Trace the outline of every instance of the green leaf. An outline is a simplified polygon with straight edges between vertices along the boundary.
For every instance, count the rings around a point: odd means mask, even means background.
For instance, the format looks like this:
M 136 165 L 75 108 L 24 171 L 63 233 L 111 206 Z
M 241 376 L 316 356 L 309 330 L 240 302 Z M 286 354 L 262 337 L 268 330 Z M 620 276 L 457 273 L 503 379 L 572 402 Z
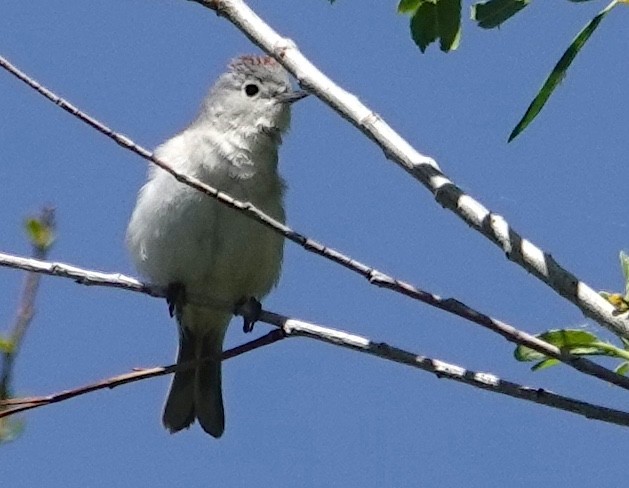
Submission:
M 535 336 L 557 347 L 563 351 L 570 352 L 574 354 L 605 354 L 608 352 L 599 346 L 600 340 L 593 334 L 581 329 L 558 329 L 551 330 Z M 528 347 L 519 345 L 515 348 L 514 355 L 518 361 L 536 361 L 545 360 L 547 356 Z
M 479 27 L 487 29 L 498 27 L 507 20 L 518 12 L 526 7 L 530 2 L 530 0 L 490 0 L 484 3 L 477 3 L 472 6 L 471 18 L 477 21 Z
M 28 218 L 25 223 L 26 232 L 32 245 L 40 249 L 45 250 L 49 248 L 54 243 L 54 235 L 52 229 L 39 219 L 33 218 Z
M 444 52 L 448 52 L 457 49 L 459 45 L 461 36 L 461 0 L 438 0 L 437 6 L 438 10 L 438 14 L 440 39 L 440 49 Z
M 530 369 L 533 371 L 538 371 L 559 364 L 560 362 L 559 360 L 552 358 L 548 358 L 537 363 Z
M 629 362 L 625 361 L 615 368 L 614 371 L 618 374 L 622 375 L 626 375 L 629 370 Z
M 625 280 L 629 280 L 629 257 L 625 252 L 621 250 L 619 254 L 619 258 L 620 260 L 621 266 Z
M 588 346 L 600 341 L 600 339 L 594 334 L 582 329 L 553 329 L 536 336 L 541 339 L 552 344 L 561 349 Z
M 437 39 L 436 16 L 436 6 L 432 1 L 428 1 L 421 4 L 411 19 L 410 25 L 411 33 L 413 40 L 423 53 L 429 45 Z
M 624 251 L 620 251 L 619 256 L 621 267 L 625 281 L 625 299 L 629 298 L 629 256 Z
M 575 355 L 609 355 L 609 350 L 601 347 L 598 345 L 594 345 L 590 347 L 575 347 L 569 350 L 569 352 Z
M 514 356 L 517 361 L 524 362 L 544 360 L 547 356 L 530 348 L 522 345 L 518 345 L 514 352 Z
M 411 19 L 410 25 L 412 38 L 423 53 L 429 45 L 439 39 L 440 41 L 440 49 L 445 52 L 455 50 L 459 45 L 461 33 L 460 17 L 461 11 L 461 0 L 425 0 L 420 3 Z
M 420 4 L 424 0 L 400 0 L 397 9 L 398 13 L 403 14 L 412 14 L 416 11 Z
M 610 4 L 592 19 L 578 34 L 555 66 L 549 76 L 521 119 L 511 133 L 507 141 L 510 142 L 516 137 L 534 120 L 546 103 L 552 93 L 565 76 L 568 69 L 574 59 L 585 43 L 596 29 L 602 20 L 617 3 L 617 0 L 613 0 Z
M 0 352 L 4 354 L 9 354 L 13 353 L 15 347 L 14 342 L 10 339 L 3 337 L 0 336 Z
M 10 442 L 14 440 L 24 431 L 25 425 L 24 421 L 22 419 L 18 419 L 6 417 L 0 419 L 0 444 Z

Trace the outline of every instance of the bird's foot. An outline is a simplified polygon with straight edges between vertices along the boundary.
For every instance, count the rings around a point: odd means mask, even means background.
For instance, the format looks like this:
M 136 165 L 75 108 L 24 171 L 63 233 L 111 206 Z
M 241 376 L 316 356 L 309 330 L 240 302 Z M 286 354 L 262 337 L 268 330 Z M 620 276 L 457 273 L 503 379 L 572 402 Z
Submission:
M 185 286 L 179 282 L 169 283 L 167 290 L 167 294 L 166 298 L 168 305 L 169 313 L 172 318 L 175 314 L 179 315 L 186 301 L 186 291 Z
M 262 309 L 261 303 L 255 297 L 250 297 L 241 299 L 236 306 L 236 310 L 235 313 L 243 317 L 243 330 L 246 334 L 252 332 L 256 321 L 258 320 Z

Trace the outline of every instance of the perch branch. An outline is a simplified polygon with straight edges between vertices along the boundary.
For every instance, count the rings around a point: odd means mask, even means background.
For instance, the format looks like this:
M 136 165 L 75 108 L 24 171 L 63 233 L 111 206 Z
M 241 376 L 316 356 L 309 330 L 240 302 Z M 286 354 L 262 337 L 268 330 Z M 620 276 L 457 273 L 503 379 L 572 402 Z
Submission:
M 521 236 L 503 217 L 492 212 L 465 192 L 448 178 L 433 159 L 420 153 L 388 125 L 382 117 L 366 106 L 354 95 L 341 88 L 309 61 L 299 50 L 293 41 L 280 35 L 274 30 L 241 0 L 189 0 L 208 8 L 227 19 L 254 43 L 281 63 L 299 82 L 302 88 L 312 93 L 358 129 L 382 149 L 386 157 L 402 168 L 431 192 L 439 204 L 451 211 L 471 227 L 486 237 L 503 251 L 509 260 L 519 265 L 578 307 L 584 314 L 610 330 L 615 334 L 629 339 L 629 318 L 626 313 L 620 316 L 614 315 L 615 308 L 588 285 L 558 264 L 552 256 Z
M 449 379 L 488 391 L 543 405 L 583 416 L 587 418 L 629 427 L 629 413 L 585 402 L 537 388 L 528 387 L 501 379 L 492 374 L 477 372 L 465 369 L 459 366 L 409 352 L 381 342 L 374 342 L 364 337 L 286 317 L 263 309 L 258 320 L 280 328 L 260 338 L 242 346 L 240 351 L 231 350 L 224 353 L 224 359 L 277 341 L 286 337 L 306 337 L 413 367 L 433 374 L 439 378 Z M 117 386 L 171 373 L 177 369 L 176 365 L 145 369 L 121 375 L 71 390 L 47 396 L 15 399 L 0 404 L 7 409 L 0 411 L 0 418 L 9 416 L 16 413 L 63 401 L 98 390 L 113 388 Z M 196 360 L 179 366 L 184 368 L 196 366 Z
M 425 302 L 449 312 L 481 325 L 503 336 L 512 343 L 525 345 L 550 357 L 556 358 L 582 372 L 629 390 L 629 378 L 607 369 L 583 357 L 575 356 L 561 350 L 557 347 L 517 329 L 512 326 L 470 308 L 455 299 L 444 299 L 418 289 L 414 289 L 416 294 L 425 298 Z M 120 288 L 142 293 L 155 297 L 166 297 L 166 290 L 152 285 L 143 283 L 133 278 L 117 273 L 106 273 L 84 269 L 58 262 L 46 262 L 12 255 L 0 252 L 0 266 L 36 272 L 64 278 L 69 278 L 80 284 L 94 286 L 100 286 Z M 187 300 L 194 304 L 216 308 L 230 309 L 210 298 L 188 295 Z M 391 283 L 401 283 L 394 279 Z
M 63 401 L 92 392 L 104 389 L 112 389 L 121 385 L 173 373 L 178 369 L 188 369 L 196 366 L 198 361 L 194 360 L 178 365 L 138 369 L 130 373 L 123 374 L 74 389 L 64 391 L 51 395 L 34 397 L 16 398 L 0 401 L 0 419 L 22 412 L 47 405 Z M 276 329 L 259 338 L 223 352 L 223 360 L 229 359 L 261 347 L 277 342 L 285 337 L 282 329 Z
M 453 298 L 443 298 L 420 289 L 406 282 L 399 280 L 305 236 L 267 215 L 250 203 L 237 200 L 227 194 L 192 177 L 177 172 L 167 163 L 155 157 L 153 153 L 140 146 L 127 137 L 115 132 L 96 119 L 86 114 L 39 83 L 11 64 L 4 58 L 0 56 L 0 66 L 61 108 L 97 130 L 123 147 L 150 161 L 170 174 L 179 181 L 211 197 L 237 211 L 259 222 L 310 252 L 330 260 L 364 277 L 373 285 L 391 290 L 461 317 L 499 334 L 510 342 L 523 345 L 561 361 L 582 372 L 629 390 L 629 379 L 600 366 L 582 357 L 572 355 L 527 333 L 478 311 Z M 61 263 L 21 263 L 29 266 L 33 269 L 38 268 L 41 272 L 54 275 L 63 276 Z M 9 255 L 1 255 L 5 258 L 0 265 L 18 267 L 15 262 L 25 258 L 13 258 Z M 83 284 L 102 284 L 106 286 L 127 287 L 121 283 L 97 283 L 89 281 Z M 75 271 L 67 268 L 68 278 Z

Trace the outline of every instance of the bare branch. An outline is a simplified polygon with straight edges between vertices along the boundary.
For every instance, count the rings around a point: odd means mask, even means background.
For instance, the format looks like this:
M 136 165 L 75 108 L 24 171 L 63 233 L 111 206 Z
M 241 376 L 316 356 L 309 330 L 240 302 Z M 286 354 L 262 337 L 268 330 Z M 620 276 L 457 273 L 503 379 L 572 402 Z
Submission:
M 0 66 L 21 80 L 51 101 L 124 147 L 152 162 L 172 175 L 178 180 L 259 222 L 309 251 L 326 258 L 366 278 L 370 283 L 380 287 L 389 289 L 459 316 L 499 334 L 509 341 L 529 347 L 550 357 L 556 358 L 582 372 L 629 390 L 629 379 L 600 366 L 582 357 L 575 356 L 520 330 L 480 312 L 455 299 L 449 298 L 444 299 L 436 295 L 424 291 L 408 283 L 394 278 L 307 237 L 268 216 L 249 202 L 241 202 L 193 177 L 179 173 L 165 162 L 157 158 L 149 151 L 135 143 L 130 139 L 113 131 L 94 118 L 84 113 L 46 88 L 19 70 L 5 59 L 0 56 Z M 35 267 L 31 261 L 31 270 L 39 266 L 42 272 L 63 277 L 64 273 L 56 273 L 64 266 L 60 263 L 40 263 Z M 0 265 L 22 268 L 11 255 L 2 255 L 4 260 Z M 117 282 L 105 285 L 126 288 L 126 284 Z M 157 290 L 153 287 L 145 292 L 154 296 Z M 90 281 L 86 275 L 87 284 L 104 284 Z M 65 268 L 70 278 L 74 270 Z M 98 281 L 105 276 L 96 276 Z
M 436 200 L 504 250 L 509 259 L 519 264 L 581 308 L 583 312 L 620 335 L 629 336 L 629 325 L 625 317 L 614 317 L 613 307 L 590 288 L 556 263 L 553 258 L 512 230 L 503 218 L 490 212 L 446 178 L 434 160 L 418 153 L 380 118 L 352 96 L 335 85 L 303 57 L 292 42 L 279 36 L 239 0 L 192 0 L 216 11 L 229 19 L 256 43 L 283 63 L 299 80 L 303 87 L 312 91 L 383 148 L 386 155 L 417 179 L 435 195 Z M 0 65 L 58 105 L 123 146 L 155 164 L 180 181 L 255 219 L 311 252 L 318 254 L 360 274 L 373 284 L 390 289 L 463 317 L 499 333 L 512 342 L 522 344 L 563 361 L 582 371 L 623 387 L 628 388 L 629 380 L 582 358 L 563 353 L 557 348 L 472 309 L 454 299 L 443 299 L 395 279 L 308 238 L 271 218 L 248 202 L 241 202 L 195 178 L 180 174 L 126 137 L 113 131 L 95 119 L 83 113 L 0 58 Z M 405 364 L 487 390 L 565 410 L 592 418 L 621 425 L 629 425 L 629 414 L 536 389 L 531 389 L 487 374 L 472 372 L 441 361 L 420 356 L 380 343 L 373 343 L 366 338 L 292 319 L 264 311 L 262 321 L 281 325 L 283 331 L 253 347 L 241 346 L 247 350 L 281 339 L 284 335 L 309 337 Z M 3 265 L 54 275 L 69 277 L 83 284 L 118 287 L 162 297 L 164 291 L 121 275 L 111 275 L 83 270 L 58 263 L 46 263 L 34 260 L 18 265 L 14 259 L 8 259 Z M 31 398 L 25 403 L 8 400 L 0 405 L 17 404 L 15 408 L 1 413 L 0 418 L 13 413 L 60 401 L 98 389 L 108 388 L 145 378 L 171 373 L 175 366 L 139 371 L 75 390 L 46 397 Z
M 385 155 L 417 180 L 432 193 L 439 204 L 451 211 L 474 229 L 486 237 L 503 251 L 508 259 L 522 267 L 581 309 L 583 313 L 618 335 L 629 339 L 629 317 L 625 314 L 618 316 L 614 315 L 615 308 L 594 290 L 558 264 L 555 259 L 516 232 L 503 217 L 490 211 L 447 178 L 433 159 L 420 153 L 398 134 L 377 114 L 362 103 L 357 97 L 341 88 L 311 63 L 298 49 L 292 40 L 282 37 L 259 17 L 241 0 L 191 0 L 214 11 L 231 22 L 255 44 L 278 60 L 299 82 L 302 88 L 311 92 L 357 128 L 384 151 Z
M 418 355 L 389 345 L 382 342 L 374 342 L 364 337 L 325 327 L 293 319 L 270 312 L 262 311 L 260 321 L 281 327 L 287 337 L 300 336 L 314 339 L 341 347 L 358 351 L 423 370 L 434 374 L 438 377 L 452 380 L 489 391 L 567 411 L 593 419 L 625 426 L 629 425 L 629 413 L 596 405 L 553 393 L 544 389 L 527 387 L 519 384 L 501 379 L 492 374 L 472 371 L 440 360 Z
M 293 319 L 268 311 L 262 311 L 259 320 L 280 328 L 256 340 L 224 353 L 224 360 L 250 350 L 272 343 L 287 337 L 305 337 L 376 356 L 383 359 L 400 363 L 434 374 L 438 377 L 456 381 L 488 391 L 505 395 L 581 415 L 587 418 L 629 427 L 629 413 L 581 401 L 542 389 L 528 387 L 512 382 L 503 380 L 491 374 L 467 370 L 459 366 L 405 351 L 380 342 L 373 342 L 364 337 L 325 327 Z M 9 407 L 0 412 L 0 419 L 20 412 L 63 401 L 92 392 L 171 373 L 177 369 L 176 364 L 136 371 L 100 381 L 89 385 L 47 396 L 15 399 L 0 403 L 0 407 Z M 197 360 L 179 366 L 184 368 L 196 366 Z
M 554 346 L 478 311 L 455 299 L 443 298 L 420 289 L 406 282 L 394 278 L 376 269 L 351 258 L 334 249 L 313 240 L 268 216 L 248 202 L 239 201 L 195 178 L 180 174 L 167 164 L 155 157 L 152 153 L 126 137 L 113 131 L 97 120 L 84 113 L 46 88 L 19 70 L 5 59 L 0 56 L 0 66 L 21 80 L 57 105 L 86 123 L 127 149 L 154 163 L 172 175 L 179 181 L 260 222 L 308 251 L 326 258 L 364 277 L 373 285 L 389 289 L 459 316 L 499 334 L 509 341 L 518 344 L 524 345 L 563 362 L 586 374 L 589 374 L 629 390 L 629 379 L 608 370 L 585 359 L 561 351 Z M 59 276 L 72 277 L 74 269 L 64 269 L 61 263 L 40 264 L 41 272 Z M 144 292 L 154 296 L 164 296 L 153 287 L 149 290 L 139 290 L 117 281 L 109 283 L 105 286 L 122 287 Z M 80 278 L 86 280 L 84 284 L 105 284 L 107 277 L 99 273 L 92 281 L 87 274 Z M 29 263 L 18 264 L 10 255 L 4 255 L 5 261 L 0 264 L 19 268 Z M 146 285 L 135 283 L 140 287 Z
M 391 288 L 402 293 L 480 325 L 499 334 L 512 343 L 525 345 L 550 357 L 556 358 L 582 372 L 629 390 L 629 378 L 607 369 L 583 357 L 575 356 L 567 352 L 563 352 L 557 347 L 517 329 L 510 325 L 468 307 L 454 298 L 444 299 L 414 287 L 412 294 L 408 288 L 392 288 L 397 285 L 410 286 L 392 278 L 386 282 Z M 0 266 L 9 267 L 72 279 L 79 284 L 120 288 L 142 293 L 155 297 L 166 297 L 166 290 L 149 284 L 145 284 L 133 278 L 117 273 L 105 273 L 84 269 L 58 262 L 52 263 L 0 253 Z M 200 297 L 188 294 L 187 300 L 197 305 L 232 310 L 209 297 Z
M 63 401 L 92 392 L 104 389 L 112 389 L 121 385 L 173 373 L 178 369 L 186 369 L 195 367 L 199 361 L 195 360 L 177 365 L 140 369 L 77 388 L 46 396 L 17 398 L 0 401 L 0 419 L 28 410 Z M 276 329 L 259 338 L 223 352 L 223 361 L 253 350 L 276 342 L 285 338 L 282 329 Z

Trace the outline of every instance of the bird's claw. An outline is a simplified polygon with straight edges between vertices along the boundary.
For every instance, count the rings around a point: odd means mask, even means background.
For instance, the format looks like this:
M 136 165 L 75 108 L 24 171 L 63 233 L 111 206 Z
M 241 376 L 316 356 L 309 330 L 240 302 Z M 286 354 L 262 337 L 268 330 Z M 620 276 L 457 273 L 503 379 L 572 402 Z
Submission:
M 185 286 L 179 282 L 169 283 L 167 290 L 166 295 L 166 301 L 167 299 L 169 313 L 172 318 L 175 314 L 179 314 L 185 302 L 186 298 L 186 293 Z
M 243 332 L 248 333 L 252 332 L 256 321 L 258 320 L 262 309 L 261 303 L 255 297 L 248 297 L 250 298 L 243 299 L 239 302 L 236 308 L 236 313 L 243 317 Z

